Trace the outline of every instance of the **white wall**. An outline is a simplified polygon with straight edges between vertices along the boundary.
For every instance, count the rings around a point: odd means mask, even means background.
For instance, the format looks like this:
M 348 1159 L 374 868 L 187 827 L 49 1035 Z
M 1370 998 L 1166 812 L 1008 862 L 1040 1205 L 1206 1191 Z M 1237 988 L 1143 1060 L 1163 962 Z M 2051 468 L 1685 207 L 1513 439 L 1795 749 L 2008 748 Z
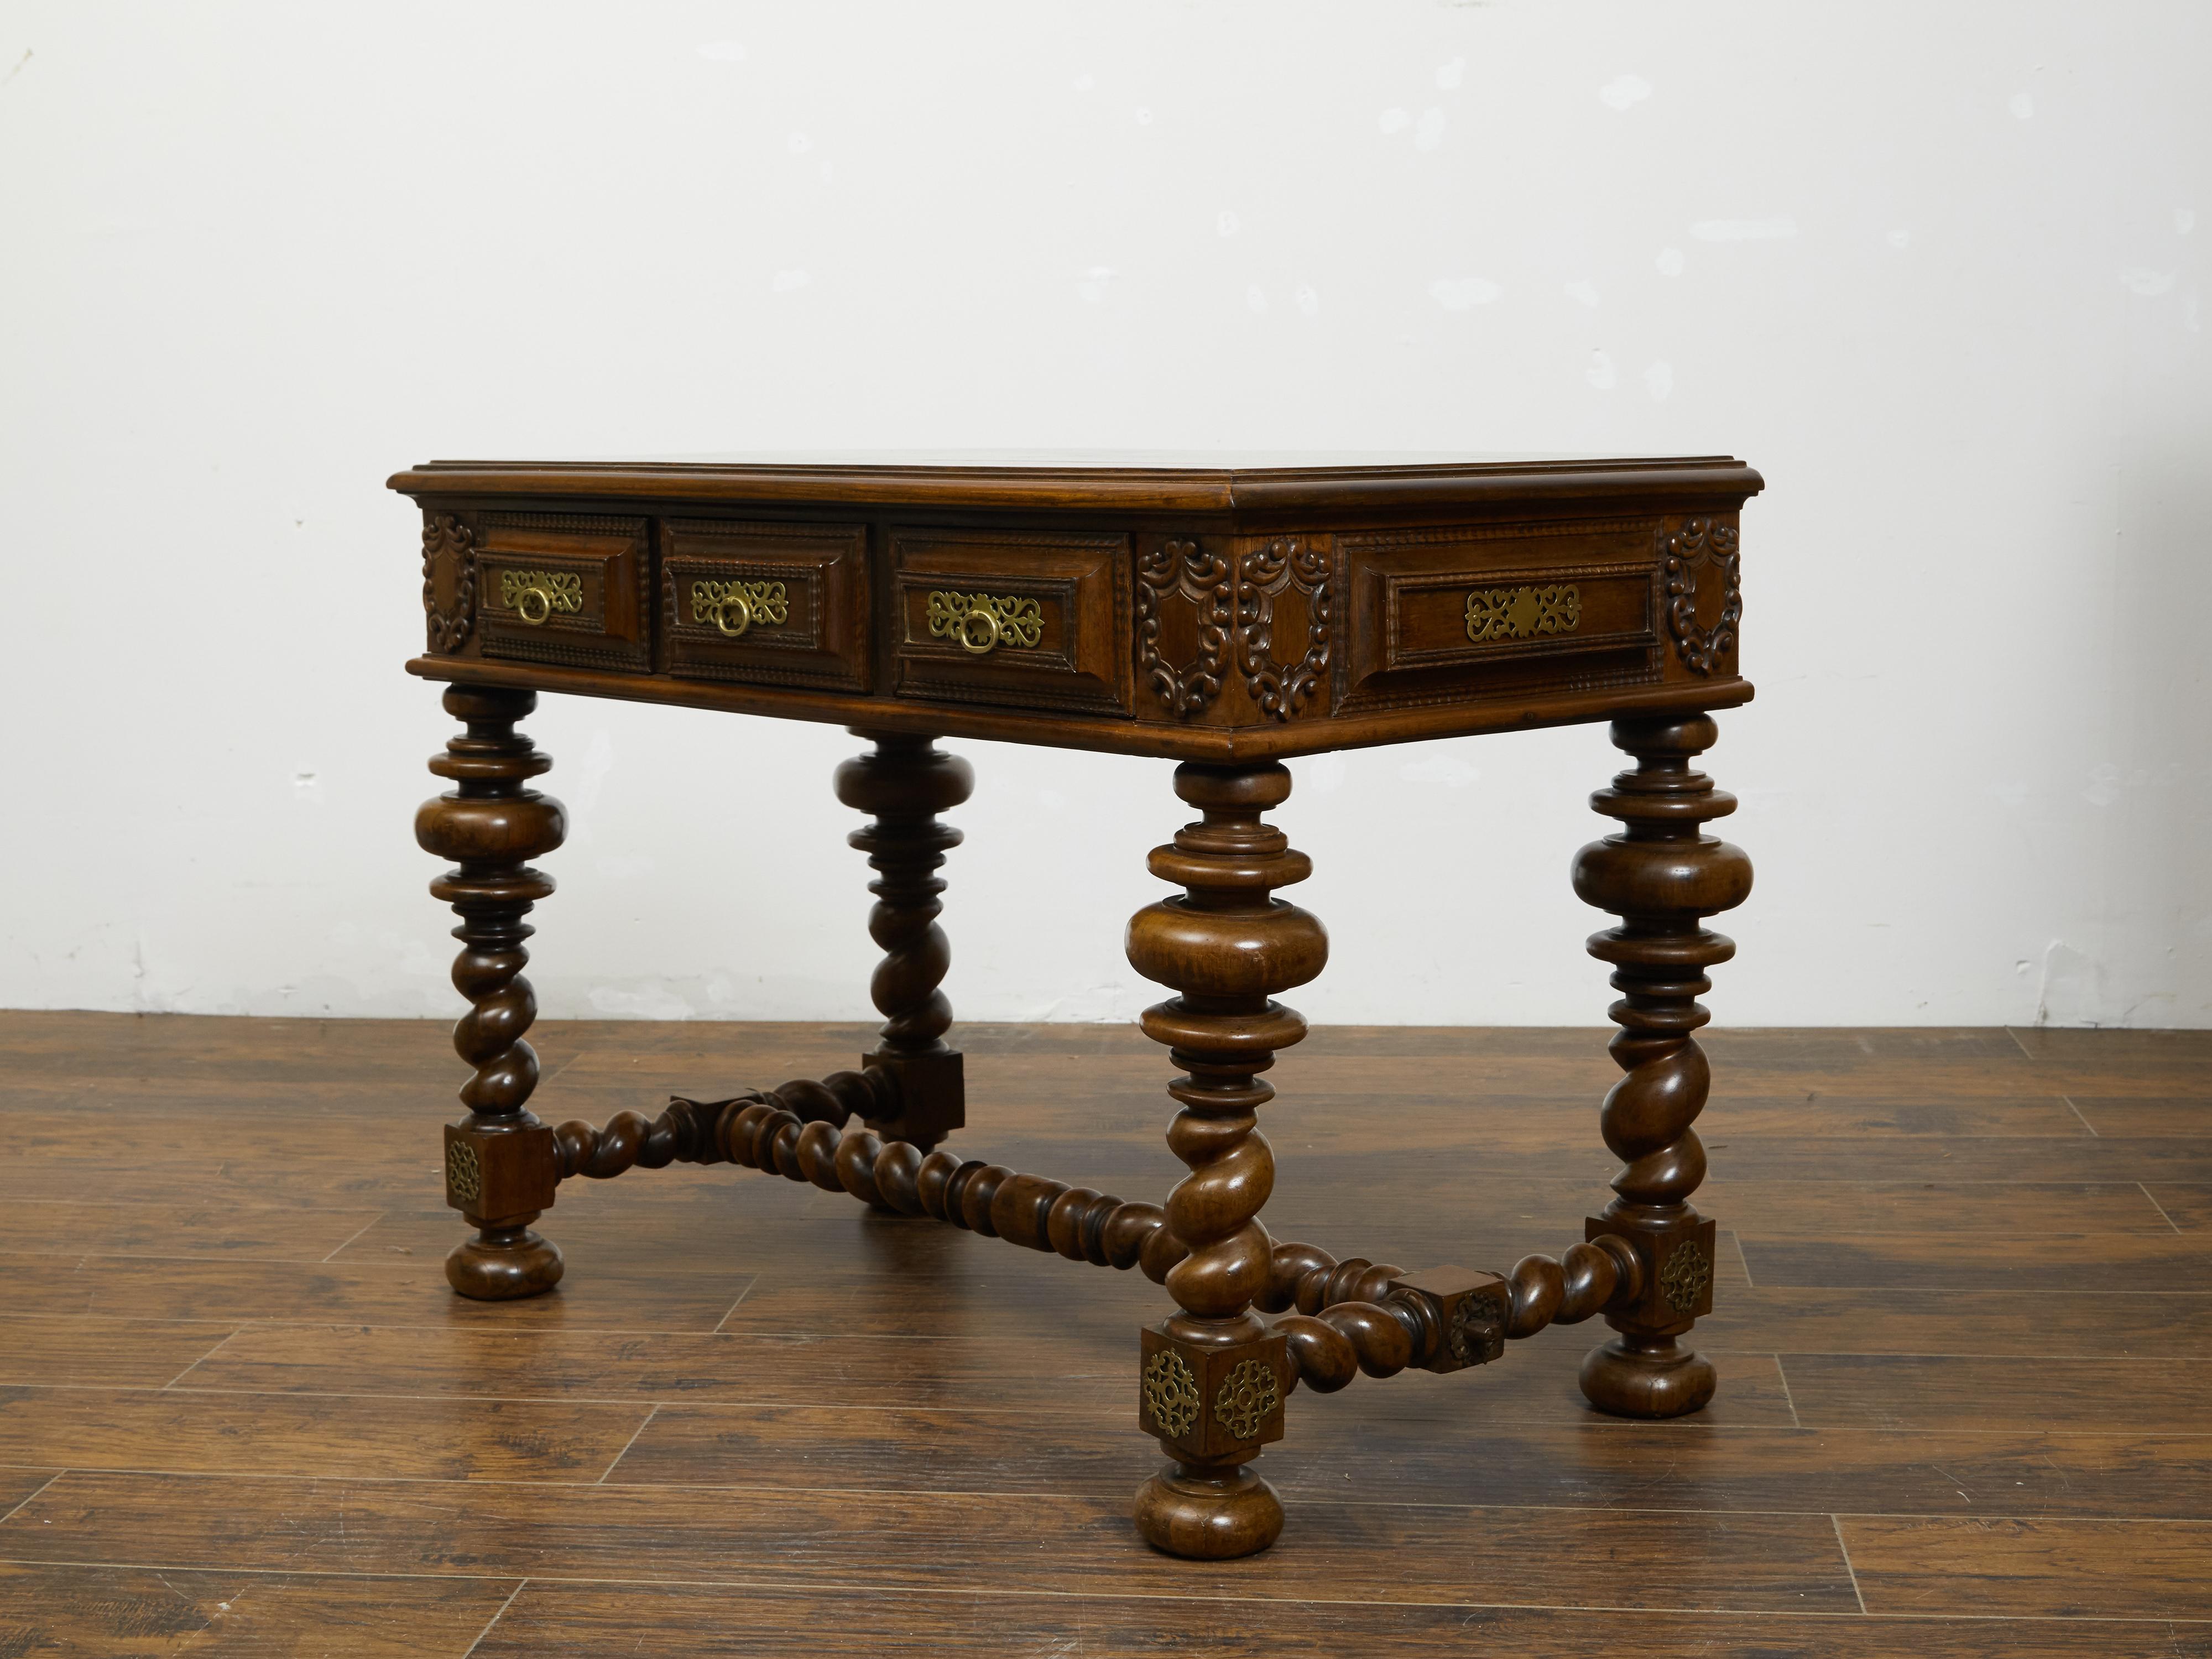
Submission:
M 408 825 L 447 720 L 398 665 L 421 644 L 416 516 L 381 479 L 422 458 L 891 446 L 1332 447 L 1741 453 L 1771 481 L 1745 514 L 1748 672 L 1761 689 L 1711 758 L 1760 875 L 1711 1003 L 1725 1023 L 2051 1022 L 2202 1025 L 2212 1020 L 2208 822 L 2206 256 L 2212 237 L 2212 10 L 2194 0 L 1944 3 L 1237 3 L 144 5 L 17 0 L 0 28 L 0 556 L 5 558 L 0 1005 L 270 1013 L 450 1014 L 446 922 Z M 550 1013 L 842 1018 L 866 1012 L 865 874 L 827 775 L 855 743 L 836 729 L 550 699 L 532 725 L 575 818 L 532 969 Z M 1318 867 L 1301 897 L 1333 926 L 1333 968 L 1294 1000 L 1316 1019 L 1597 1023 L 1608 998 L 1565 871 L 1614 754 L 1591 727 L 1301 762 L 1285 823 Z M 955 1006 L 973 1018 L 1122 1017 L 1147 1000 L 1118 947 L 1126 914 L 1156 894 L 1141 855 L 1179 821 L 1164 764 L 968 744 L 981 778 L 951 873 Z

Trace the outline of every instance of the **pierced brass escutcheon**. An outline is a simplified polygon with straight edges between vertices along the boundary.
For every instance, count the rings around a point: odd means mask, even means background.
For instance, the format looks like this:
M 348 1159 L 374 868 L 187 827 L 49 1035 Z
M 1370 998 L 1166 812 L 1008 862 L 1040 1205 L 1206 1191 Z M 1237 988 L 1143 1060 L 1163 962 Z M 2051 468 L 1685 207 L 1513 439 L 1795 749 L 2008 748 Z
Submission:
M 1525 586 L 1512 589 L 1475 590 L 1468 595 L 1466 610 L 1466 632 L 1470 641 L 1480 643 L 1499 639 L 1527 639 L 1543 634 L 1572 633 L 1580 623 L 1581 604 L 1578 586 L 1571 584 L 1543 586 Z
M 554 613 L 575 614 L 583 609 L 581 577 L 574 572 L 504 569 L 500 572 L 500 603 L 529 626 L 543 626 Z
M 984 655 L 1002 645 L 1011 647 L 1034 648 L 1042 638 L 1042 618 L 1039 602 L 1036 599 L 939 590 L 927 594 L 928 628 L 933 637 L 954 639 L 971 654 Z
M 1196 1378 L 1182 1358 L 1170 1351 L 1158 1352 L 1146 1367 L 1143 1376 L 1143 1395 L 1146 1409 L 1156 1425 L 1171 1437 L 1183 1435 L 1196 1423 L 1201 1405 Z
M 1688 1316 L 1694 1311 L 1711 1279 L 1711 1266 L 1703 1249 L 1693 1240 L 1680 1243 L 1669 1257 L 1661 1274 L 1658 1287 L 1664 1300 L 1679 1315 Z
M 1280 1402 L 1279 1385 L 1274 1370 L 1260 1360 L 1242 1360 L 1228 1372 L 1214 1400 L 1214 1416 L 1237 1440 L 1255 1440 L 1267 1419 Z
M 448 1188 L 453 1195 L 465 1203 L 474 1203 L 481 1195 L 481 1164 L 474 1145 L 465 1139 L 456 1139 L 449 1141 L 447 1151 L 446 1172 Z
M 787 584 L 780 580 L 700 580 L 693 582 L 690 594 L 694 623 L 712 623 L 726 638 L 742 637 L 751 627 L 778 625 L 788 620 Z

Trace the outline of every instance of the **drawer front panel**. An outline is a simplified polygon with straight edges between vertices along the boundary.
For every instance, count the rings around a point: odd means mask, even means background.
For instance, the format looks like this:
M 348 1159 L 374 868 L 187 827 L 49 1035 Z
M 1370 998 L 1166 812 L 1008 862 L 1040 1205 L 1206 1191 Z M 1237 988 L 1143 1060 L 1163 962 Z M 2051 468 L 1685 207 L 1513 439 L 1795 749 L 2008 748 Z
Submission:
M 1660 568 L 1656 520 L 1638 519 L 1339 536 L 1338 543 L 1348 575 L 1352 614 L 1341 710 L 1407 707 L 1482 696 L 1581 690 L 1656 682 L 1663 675 L 1658 626 Z
M 891 534 L 895 690 L 903 696 L 970 702 L 1017 704 L 1126 714 L 1129 711 L 1128 617 L 1129 542 L 1122 534 L 901 530 Z
M 651 667 L 647 633 L 648 521 L 643 518 L 490 514 L 482 518 L 477 556 L 477 598 L 485 657 L 643 672 Z
M 668 672 L 684 677 L 864 692 L 869 689 L 867 532 L 863 526 L 670 520 L 663 522 L 663 664 Z

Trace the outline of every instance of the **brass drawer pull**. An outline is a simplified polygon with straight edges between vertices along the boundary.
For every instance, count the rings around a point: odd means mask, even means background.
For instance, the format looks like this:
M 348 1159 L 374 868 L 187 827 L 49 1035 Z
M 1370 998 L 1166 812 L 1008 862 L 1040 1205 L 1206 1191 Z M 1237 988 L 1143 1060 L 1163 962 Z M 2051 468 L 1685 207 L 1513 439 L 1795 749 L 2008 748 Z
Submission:
M 583 609 L 581 577 L 574 572 L 504 569 L 500 572 L 501 603 L 528 626 L 544 626 L 554 613 L 575 614 Z
M 741 638 L 751 627 L 782 624 L 788 617 L 787 588 L 785 581 L 699 580 L 692 583 L 690 595 L 694 623 L 711 622 L 720 633 L 731 639 Z
M 954 639 L 971 654 L 984 655 L 1003 644 L 1010 647 L 1028 648 L 1036 647 L 1042 636 L 1042 621 L 1039 602 L 1035 599 L 938 590 L 927 593 L 928 628 L 933 637 Z
M 1470 641 L 1479 643 L 1501 639 L 1527 639 L 1540 634 L 1571 633 L 1579 626 L 1581 599 L 1578 586 L 1572 585 L 1540 586 L 1526 586 L 1513 589 L 1476 590 L 1469 594 L 1466 609 L 1466 633 Z

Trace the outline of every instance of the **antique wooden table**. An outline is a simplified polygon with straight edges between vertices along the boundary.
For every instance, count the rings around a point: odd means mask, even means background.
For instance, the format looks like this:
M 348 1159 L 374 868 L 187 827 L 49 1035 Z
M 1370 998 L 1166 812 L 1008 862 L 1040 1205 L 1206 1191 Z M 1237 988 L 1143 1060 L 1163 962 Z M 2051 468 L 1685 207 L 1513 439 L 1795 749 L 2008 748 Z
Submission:
M 1690 1205 L 1706 1160 L 1692 1124 L 1707 1095 L 1703 972 L 1734 951 L 1701 921 L 1746 898 L 1749 860 L 1701 829 L 1735 805 L 1691 763 L 1716 738 L 1711 713 L 1753 696 L 1737 672 L 1740 508 L 1762 480 L 1734 459 L 1312 466 L 433 462 L 390 481 L 421 505 L 428 649 L 410 672 L 450 684 L 444 706 L 466 727 L 429 766 L 455 787 L 419 812 L 420 844 L 456 864 L 431 885 L 459 915 L 463 1117 L 445 1130 L 447 1198 L 476 1231 L 447 1260 L 453 1288 L 474 1298 L 529 1297 L 556 1285 L 561 1253 L 531 1228 L 564 1180 L 687 1162 L 736 1164 L 1164 1284 L 1176 1310 L 1140 1333 L 1138 1421 L 1173 1460 L 1137 1493 L 1138 1528 L 1164 1551 L 1218 1559 L 1264 1549 L 1280 1531 L 1281 1504 L 1249 1463 L 1283 1428 L 1292 1390 L 1495 1361 L 1508 1340 L 1601 1313 L 1616 1334 L 1584 1361 L 1580 1386 L 1601 1411 L 1648 1418 L 1697 1411 L 1713 1394 L 1715 1370 L 1680 1340 L 1710 1308 L 1715 1227 Z M 1435 737 L 1603 719 L 1634 763 L 1591 800 L 1622 828 L 1575 858 L 1577 895 L 1621 920 L 1588 946 L 1613 969 L 1613 1057 L 1625 1073 L 1601 1107 L 1601 1134 L 1625 1165 L 1583 1241 L 1498 1274 L 1450 1266 L 1410 1272 L 1273 1239 L 1258 1218 L 1273 1182 L 1261 1074 L 1306 1028 L 1273 994 L 1314 979 L 1327 957 L 1321 922 L 1272 896 L 1311 867 L 1261 816 L 1291 793 L 1284 757 Z M 554 884 L 529 863 L 562 844 L 563 809 L 527 784 L 550 764 L 515 727 L 541 690 L 847 723 L 871 748 L 836 769 L 836 797 L 872 820 L 849 837 L 878 873 L 870 933 L 885 953 L 870 989 L 887 1023 L 857 1070 L 588 1123 L 542 1124 L 526 1108 L 537 1078 L 523 918 Z M 1131 964 L 1176 994 L 1141 1017 L 1178 1069 L 1168 1146 L 1190 1171 L 1160 1205 L 1123 1200 L 939 1148 L 963 1122 L 962 1054 L 950 1044 L 939 867 L 962 836 L 937 817 L 969 796 L 971 769 L 933 744 L 948 734 L 1176 758 L 1175 791 L 1200 815 L 1149 855 L 1152 872 L 1183 890 L 1137 913 L 1125 937 Z

